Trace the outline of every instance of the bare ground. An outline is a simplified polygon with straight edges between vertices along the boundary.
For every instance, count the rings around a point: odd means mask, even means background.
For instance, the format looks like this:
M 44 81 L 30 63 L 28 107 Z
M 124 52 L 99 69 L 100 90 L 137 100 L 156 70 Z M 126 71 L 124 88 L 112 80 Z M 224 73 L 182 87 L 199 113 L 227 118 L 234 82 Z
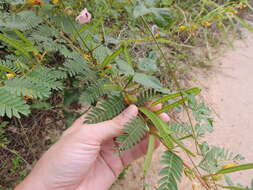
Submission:
M 213 67 L 207 71 L 195 71 L 198 75 L 195 83 L 203 88 L 203 95 L 205 100 L 211 107 L 214 111 L 215 115 L 215 120 L 214 124 L 215 128 L 214 132 L 206 136 L 206 140 L 211 144 L 227 148 L 236 153 L 239 153 L 246 157 L 245 162 L 253 162 L 253 78 L 253 34 L 249 32 L 243 32 L 244 39 L 235 42 L 233 48 L 228 48 L 222 57 L 213 61 Z M 112 190 L 140 190 L 142 186 L 142 179 L 139 177 L 142 171 L 143 159 L 140 159 L 128 169 L 123 180 L 119 180 L 112 188 Z M 155 190 L 157 178 L 157 172 L 160 168 L 159 159 L 163 148 L 161 146 L 157 151 L 154 157 L 153 164 L 148 177 L 147 178 L 147 182 L 151 185 L 146 189 Z M 233 180 L 244 185 L 249 185 L 252 178 L 253 180 L 253 170 L 249 171 L 239 172 L 232 175 Z M 179 188 L 185 190 L 192 189 L 192 186 L 188 182 L 183 182 L 183 185 Z

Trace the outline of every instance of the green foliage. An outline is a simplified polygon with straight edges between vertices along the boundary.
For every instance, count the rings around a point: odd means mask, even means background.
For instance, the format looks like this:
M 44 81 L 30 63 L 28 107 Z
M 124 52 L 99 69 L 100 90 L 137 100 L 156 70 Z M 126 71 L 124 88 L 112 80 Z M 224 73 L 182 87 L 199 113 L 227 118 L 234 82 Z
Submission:
M 9 69 L 4 71 L 5 70 L 1 70 L 5 72 L 3 73 L 19 73 L 23 71 L 25 69 L 21 63 L 20 65 L 17 58 L 17 61 L 13 61 L 9 59 L 5 60 L 0 60 L 0 65 L 4 67 L 6 67 Z M 7 71 L 10 70 L 12 71 Z
M 206 131 L 208 132 L 212 132 L 213 130 L 213 119 L 210 117 L 211 111 L 205 104 L 204 102 L 197 101 L 195 97 L 191 95 L 188 96 L 189 100 L 188 103 L 192 111 L 194 117 L 196 121 L 195 128 L 197 132 L 197 135 L 200 137 L 204 135 Z
M 107 98 L 107 99 L 100 103 L 89 112 L 85 119 L 85 123 L 91 124 L 93 123 L 97 123 L 111 119 L 119 114 L 125 107 L 125 103 L 122 96 L 111 96 Z
M 118 150 L 121 152 L 123 152 L 133 147 L 142 140 L 142 139 L 146 134 L 148 130 L 147 124 L 143 120 L 138 117 L 135 117 L 129 122 L 125 125 L 123 130 L 124 134 L 118 136 L 116 140 L 117 143 L 119 143 Z
M 21 158 L 17 156 L 18 157 L 15 157 L 11 159 L 12 165 L 11 171 L 9 171 L 13 174 L 17 173 L 17 171 L 20 167 L 21 163 L 23 162 Z
M 214 47 L 221 42 L 220 33 L 226 35 L 228 30 L 239 23 L 250 30 L 251 28 L 240 18 L 231 14 L 240 9 L 241 3 L 247 5 L 247 1 L 173 1 L 169 0 L 119 1 L 97 0 L 84 2 L 72 0 L 61 1 L 55 5 L 49 0 L 44 1 L 43 6 L 35 5 L 29 5 L 20 0 L 5 0 L 3 8 L 0 3 L 0 110 L 0 144 L 7 144 L 4 125 L 7 116 L 15 126 L 14 117 L 27 116 L 33 109 L 57 112 L 67 120 L 66 125 L 70 126 L 79 114 L 83 104 L 88 104 L 90 109 L 86 118 L 86 123 L 96 123 L 111 119 L 119 114 L 130 104 L 136 104 L 140 109 L 139 115 L 124 126 L 123 133 L 117 139 L 120 154 L 133 147 L 143 139 L 148 131 L 151 135 L 148 151 L 144 165 L 144 176 L 151 163 L 156 136 L 169 150 L 164 153 L 162 162 L 166 167 L 159 173 L 162 177 L 159 183 L 159 190 L 168 189 L 177 190 L 177 184 L 182 174 L 183 162 L 174 152 L 175 148 L 181 149 L 191 157 L 195 156 L 194 152 L 185 147 L 182 140 L 196 140 L 198 146 L 205 132 L 212 132 L 213 128 L 209 108 L 203 103 L 196 100 L 195 96 L 200 93 L 200 89 L 194 88 L 180 91 L 173 77 L 173 73 L 182 74 L 185 69 L 184 65 L 197 64 L 203 64 L 212 56 L 207 47 Z M 208 145 L 204 143 L 200 145 L 202 159 L 198 166 L 194 167 L 192 173 L 199 167 L 208 173 L 218 172 L 226 161 L 238 162 L 243 158 L 239 155 L 233 155 L 224 149 Z M 186 104 L 194 118 L 194 127 L 188 122 L 180 122 L 176 120 L 169 124 L 160 119 L 158 115 L 175 109 L 182 104 Z M 92 22 L 81 25 L 74 20 L 83 5 L 92 13 Z M 157 111 L 151 111 L 143 106 L 151 102 L 155 105 L 162 103 L 164 107 Z M 192 51 L 195 47 L 204 50 L 205 58 L 201 58 Z M 19 157 L 12 160 L 14 174 L 21 163 Z M 163 54 L 169 54 L 168 59 L 168 64 L 162 60 Z M 149 125 L 154 125 L 154 129 L 149 130 Z
M 133 68 L 132 65 L 131 65 L 123 60 L 118 59 L 116 62 L 117 63 L 116 67 L 119 73 L 119 74 L 123 74 L 127 76 L 133 76 L 134 74 L 135 73 Z
M 123 47 L 121 47 L 118 49 L 109 56 L 106 57 L 100 66 L 102 68 L 106 67 L 109 63 L 116 59 L 123 51 Z
M 15 72 L 11 69 L 3 65 L 0 65 L 0 70 L 6 72 L 13 74 L 15 74 Z
M 5 114 L 10 118 L 14 116 L 18 118 L 20 118 L 20 114 L 28 115 L 30 112 L 29 107 L 23 99 L 12 94 L 6 90 L 2 87 L 0 87 L 0 116 L 4 116 Z
M 133 78 L 134 81 L 148 88 L 151 88 L 155 90 L 160 92 L 167 93 L 169 92 L 168 89 L 164 88 L 160 82 L 156 77 L 152 76 L 142 73 L 136 73 Z
M 50 88 L 49 88 L 46 86 L 35 83 L 31 80 L 23 78 L 13 78 L 15 79 L 6 80 L 5 83 L 4 89 L 15 95 L 22 96 L 29 96 L 35 98 L 41 98 L 41 99 L 49 97 L 51 93 L 50 92 Z
M 181 139 L 179 138 L 191 137 L 192 135 L 192 130 L 190 125 L 188 124 L 180 123 L 176 122 L 171 122 L 170 124 L 172 132 L 173 130 L 173 134 L 176 138 Z
M 237 162 L 244 159 L 244 157 L 239 154 L 235 154 L 224 148 L 222 148 L 214 146 L 211 147 L 205 142 L 200 145 L 200 149 L 203 156 L 203 158 L 199 164 L 199 167 L 208 172 L 209 173 L 215 173 L 222 168 L 222 167 L 225 163 L 232 162 Z
M 5 132 L 5 128 L 8 124 L 8 122 L 1 122 L 0 125 L 0 146 L 3 145 L 1 146 L 6 146 L 9 142 L 6 136 Z
M 183 97 L 181 99 L 172 103 L 170 103 L 164 106 L 159 110 L 155 113 L 160 114 L 166 112 L 167 112 L 180 105 L 185 104 L 185 103 L 188 99 L 188 97 L 184 95 L 195 95 L 199 94 L 201 90 L 198 88 L 193 88 L 179 92 L 167 95 L 163 97 L 152 103 L 152 105 L 162 104 L 160 103 L 166 104 L 167 102 L 179 97 Z
M 16 14 L 6 14 L 0 21 L 0 27 L 3 27 L 9 29 L 16 29 L 24 31 L 31 29 L 37 26 L 43 21 L 42 17 L 37 16 L 34 11 L 26 10 L 28 11 L 23 11 Z
M 160 138 L 167 148 L 171 148 L 172 149 L 174 148 L 173 141 L 170 135 L 172 132 L 169 128 L 167 124 L 162 120 L 154 113 L 143 107 L 142 108 L 141 106 L 140 111 L 148 117 L 157 129 L 159 133 Z
M 54 90 L 61 90 L 63 87 L 62 82 L 58 81 L 58 79 L 65 78 L 65 73 L 51 69 L 41 66 L 36 66 L 32 71 L 32 72 L 26 74 L 25 77 L 26 78 L 33 81 L 35 84 L 44 86 Z
M 187 99 L 187 97 L 185 97 L 181 99 L 170 104 L 163 106 L 163 108 L 162 108 L 156 112 L 158 114 L 165 113 L 180 105 L 183 105 Z
M 91 75 L 92 73 L 92 72 L 89 68 L 88 62 L 81 56 L 77 54 L 76 54 L 73 59 L 68 59 L 68 60 L 64 62 L 64 66 L 63 70 L 67 72 L 71 77 L 75 76 L 79 74 L 84 74 Z
M 217 172 L 215 173 L 218 174 L 224 174 L 236 172 L 244 170 L 248 170 L 253 169 L 253 163 L 247 163 L 249 164 L 244 164 L 235 166 L 228 168 L 224 168 L 220 170 Z
M 80 95 L 79 102 L 82 103 L 92 104 L 96 102 L 101 96 L 106 94 L 107 90 L 105 89 L 103 85 L 105 84 L 104 81 L 101 80 L 89 86 L 88 87 L 88 88 L 84 90 L 82 94 Z
M 148 148 L 147 153 L 145 156 L 145 158 L 143 168 L 143 176 L 146 177 L 148 172 L 151 165 L 153 154 L 155 150 L 155 140 L 156 140 L 154 135 L 150 135 L 149 138 Z
M 57 80 L 61 78 L 65 78 L 66 74 L 61 71 L 56 71 L 52 69 L 49 69 L 43 66 L 37 66 L 23 76 L 10 79 L 4 81 L 4 86 L 1 87 L 1 99 L 3 106 L 1 109 L 1 116 L 6 115 L 11 118 L 13 116 L 20 118 L 19 112 L 25 115 L 30 114 L 29 107 L 25 102 L 24 99 L 19 97 L 27 97 L 31 99 L 44 99 L 50 97 L 51 93 L 51 90 L 59 90 L 63 88 L 62 83 Z M 11 68 L 13 64 L 6 64 L 7 62 L 1 62 L 4 63 Z M 15 71 L 17 72 L 20 70 L 16 67 Z
M 0 40 L 4 42 L 10 46 L 14 48 L 19 52 L 17 53 L 21 53 L 28 57 L 29 57 L 29 54 L 27 50 L 23 48 L 25 47 L 24 46 L 25 44 L 17 40 L 14 40 L 7 36 L 0 34 Z
M 142 91 L 139 95 L 137 101 L 137 105 L 142 106 L 148 102 L 150 100 L 160 96 L 161 94 L 161 93 L 156 91 L 153 89 L 149 89 Z
M 225 185 L 221 187 L 225 189 L 238 190 L 253 190 L 253 180 L 252 178 L 251 182 L 250 186 L 244 187 L 244 186 L 240 184 L 236 184 L 236 185 L 232 182 L 231 178 L 227 176 L 225 176 L 226 183 L 229 185 Z
M 183 96 L 183 98 L 185 94 L 192 94 L 196 95 L 200 93 L 201 91 L 201 89 L 197 88 L 192 88 L 190 89 L 189 89 L 179 92 L 167 95 L 152 103 L 152 105 L 156 105 L 161 103 L 165 103 L 170 100 Z
M 138 67 L 141 71 L 148 72 L 155 72 L 159 71 L 159 70 L 156 64 L 156 60 L 149 58 L 140 58 L 139 61 Z
M 134 10 L 133 14 L 135 18 L 149 14 L 153 14 L 157 17 L 161 17 L 165 15 L 168 15 L 170 12 L 168 8 L 164 8 L 148 7 L 146 6 L 142 3 L 138 3 Z
M 159 185 L 158 190 L 178 190 L 177 182 L 179 182 L 182 176 L 183 166 L 183 162 L 180 157 L 177 156 L 177 155 L 170 151 L 166 151 L 162 156 L 161 164 L 163 164 L 166 166 L 160 171 L 159 175 L 163 177 L 158 182 Z

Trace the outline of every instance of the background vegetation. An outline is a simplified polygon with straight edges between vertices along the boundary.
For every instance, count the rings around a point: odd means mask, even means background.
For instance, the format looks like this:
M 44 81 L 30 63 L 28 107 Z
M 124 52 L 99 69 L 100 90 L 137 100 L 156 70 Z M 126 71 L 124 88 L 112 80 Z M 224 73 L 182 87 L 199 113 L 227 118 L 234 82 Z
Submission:
M 76 0 L 43 0 L 29 1 L 15 0 L 4 0 L 0 5 L 0 137 L 0 188 L 7 189 L 12 187 L 26 176 L 43 151 L 56 141 L 62 131 L 71 124 L 73 120 L 85 112 L 89 111 L 86 123 L 94 123 L 109 119 L 121 112 L 128 104 L 134 103 L 140 107 L 142 114 L 125 127 L 125 134 L 117 138 L 120 153 L 134 146 L 143 136 L 147 135 L 149 122 L 153 122 L 157 127 L 159 133 L 152 133 L 150 140 L 152 145 L 152 135 L 158 135 L 163 143 L 171 150 L 179 147 L 190 156 L 199 156 L 201 161 L 189 167 L 174 151 L 166 151 L 161 162 L 165 164 L 165 168 L 160 172 L 162 179 L 158 189 L 177 189 L 177 183 L 183 175 L 198 181 L 207 189 L 217 188 L 217 178 L 226 173 L 251 168 L 252 165 L 238 165 L 243 156 L 231 153 L 227 150 L 209 145 L 201 140 L 206 132 L 212 132 L 213 128 L 209 108 L 202 102 L 196 100 L 195 96 L 200 93 L 200 89 L 187 86 L 188 82 L 192 78 L 191 68 L 198 66 L 209 66 L 209 61 L 216 57 L 216 52 L 212 49 L 232 40 L 228 36 L 240 34 L 240 26 L 253 30 L 241 16 L 244 9 L 252 9 L 247 0 L 232 0 L 228 1 L 216 0 L 191 0 L 187 1 L 173 0 L 148 0 L 142 1 L 120 0 L 94 0 L 90 1 Z M 92 21 L 83 25 L 74 20 L 80 11 L 80 7 L 86 7 L 92 15 Z M 168 111 L 173 119 L 168 132 L 157 120 L 156 114 Z M 152 104 L 164 103 L 164 107 L 156 113 L 150 112 L 143 107 L 150 100 L 156 101 Z M 177 114 L 186 109 L 189 117 L 187 121 L 181 121 Z M 195 142 L 195 150 L 190 150 L 184 146 L 185 140 Z M 228 185 L 222 187 L 232 189 L 237 187 L 226 177 Z M 148 169 L 152 151 L 151 151 L 145 164 L 144 171 Z M 134 131 L 136 125 L 140 126 L 138 131 Z M 142 117 L 148 117 L 148 122 Z M 169 164 L 172 159 L 174 164 Z

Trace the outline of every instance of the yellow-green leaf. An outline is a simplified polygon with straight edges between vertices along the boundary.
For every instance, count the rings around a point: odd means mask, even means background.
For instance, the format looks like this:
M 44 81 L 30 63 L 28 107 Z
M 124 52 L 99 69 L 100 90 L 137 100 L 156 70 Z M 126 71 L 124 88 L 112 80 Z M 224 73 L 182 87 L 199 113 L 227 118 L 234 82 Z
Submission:
M 173 103 L 165 106 L 159 110 L 155 112 L 158 114 L 162 114 L 161 113 L 167 112 L 175 107 L 184 103 L 184 102 L 189 98 L 185 97 L 184 98 Z
M 145 157 L 144 164 L 144 169 L 143 167 L 144 173 L 144 178 L 147 174 L 148 170 L 149 170 L 152 159 L 153 153 L 155 149 L 155 137 L 154 135 L 150 135 L 149 137 L 149 141 L 147 153 Z
M 247 163 L 249 164 L 244 164 L 232 167 L 219 170 L 215 175 L 218 174 L 223 174 L 236 172 L 240 171 L 245 170 L 253 169 L 253 163 Z
M 4 71 L 5 72 L 12 73 L 10 74 L 15 74 L 15 72 L 9 68 L 3 65 L 0 65 L 0 70 Z
M 201 91 L 201 89 L 197 88 L 193 88 L 179 92 L 171 94 L 168 95 L 163 97 L 152 103 L 152 106 L 162 103 L 167 102 L 169 100 L 182 96 L 184 94 L 199 94 Z
M 139 108 L 141 112 L 147 116 L 151 121 L 154 125 L 158 131 L 161 138 L 163 142 L 168 148 L 173 149 L 174 147 L 173 142 L 170 135 L 172 132 L 169 128 L 169 126 L 162 120 L 153 112 L 144 107 L 140 107 L 142 108 Z

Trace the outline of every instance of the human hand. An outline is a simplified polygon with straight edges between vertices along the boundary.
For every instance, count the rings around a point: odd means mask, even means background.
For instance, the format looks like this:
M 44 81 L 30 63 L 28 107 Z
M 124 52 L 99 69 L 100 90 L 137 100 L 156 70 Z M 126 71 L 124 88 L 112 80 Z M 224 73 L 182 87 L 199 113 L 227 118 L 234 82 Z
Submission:
M 43 155 L 27 178 L 22 183 L 16 187 L 16 190 L 32 190 L 30 189 L 42 190 L 105 190 L 110 187 L 124 167 L 125 167 L 131 162 L 144 155 L 147 149 L 147 138 L 143 139 L 140 143 L 133 148 L 119 156 L 115 154 L 115 143 L 113 139 L 117 136 L 122 133 L 123 126 L 132 118 L 138 114 L 138 107 L 131 105 L 119 115 L 111 120 L 95 124 L 83 124 L 84 120 L 84 115 L 75 121 L 73 125 L 63 133 L 62 137 Z M 161 114 L 160 118 L 167 122 L 170 120 L 167 114 Z M 161 104 L 149 109 L 156 110 L 161 109 Z

